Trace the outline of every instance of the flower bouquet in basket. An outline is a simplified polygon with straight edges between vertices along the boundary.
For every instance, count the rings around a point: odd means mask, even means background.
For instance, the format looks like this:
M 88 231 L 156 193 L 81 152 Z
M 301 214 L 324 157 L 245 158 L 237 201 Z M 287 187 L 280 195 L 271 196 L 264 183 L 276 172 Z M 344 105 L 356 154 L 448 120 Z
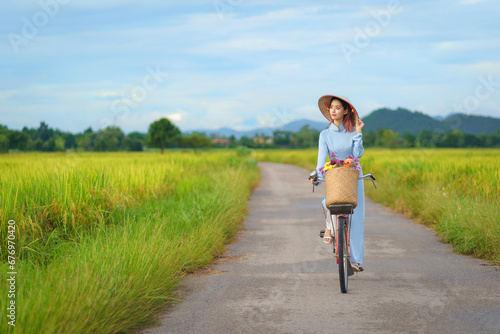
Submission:
M 358 159 L 351 155 L 349 155 L 343 160 L 336 159 L 335 153 L 332 152 L 330 160 L 326 162 L 324 166 L 318 169 L 323 175 L 324 173 L 326 194 L 326 205 L 337 204 L 352 204 L 354 208 L 357 206 L 357 194 L 359 173 L 361 169 Z

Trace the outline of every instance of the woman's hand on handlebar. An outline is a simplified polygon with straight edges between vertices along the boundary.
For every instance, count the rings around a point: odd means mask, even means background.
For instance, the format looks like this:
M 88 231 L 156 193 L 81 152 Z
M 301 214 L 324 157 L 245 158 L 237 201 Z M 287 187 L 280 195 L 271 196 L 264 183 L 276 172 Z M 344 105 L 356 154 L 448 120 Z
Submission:
M 321 182 L 321 180 L 317 179 L 310 179 L 311 182 L 314 186 L 318 186 Z

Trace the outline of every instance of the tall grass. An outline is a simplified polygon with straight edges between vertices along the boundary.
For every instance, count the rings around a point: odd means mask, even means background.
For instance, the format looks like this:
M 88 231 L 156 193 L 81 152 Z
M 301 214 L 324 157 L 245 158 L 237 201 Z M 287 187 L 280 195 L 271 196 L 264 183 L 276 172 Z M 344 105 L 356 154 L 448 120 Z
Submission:
M 456 251 L 500 263 L 500 213 L 498 204 L 500 177 L 500 149 L 417 149 L 397 150 L 367 149 L 360 160 L 365 173 L 371 173 L 376 176 L 378 189 L 365 187 L 367 196 L 376 201 L 408 215 L 435 229 L 443 240 L 455 246 Z M 262 151 L 257 153 L 257 159 L 262 160 L 295 164 L 310 170 L 315 168 L 318 150 L 305 150 L 303 151 Z
M 52 155 L 38 155 L 14 158 L 10 164 L 16 167 L 25 166 L 24 158 L 48 167 L 43 171 L 31 170 L 41 184 L 53 191 L 32 187 L 32 194 L 11 185 L 11 195 L 25 194 L 16 200 L 8 200 L 11 207 L 25 206 L 25 216 L 15 215 L 23 229 L 20 233 L 30 235 L 19 240 L 36 240 L 33 236 L 50 243 L 54 233 L 58 233 L 59 241 L 50 247 L 24 250 L 24 256 L 17 262 L 16 327 L 8 326 L 2 319 L 0 332 L 29 333 L 107 333 L 126 332 L 152 321 L 152 315 L 173 298 L 171 292 L 179 278 L 185 273 L 201 268 L 223 251 L 224 245 L 238 229 L 246 214 L 247 200 L 253 186 L 259 177 L 255 162 L 231 153 L 199 154 L 172 153 L 163 155 L 155 154 L 108 154 L 71 157 Z M 54 198 L 62 212 L 43 221 L 37 221 L 45 210 L 36 210 L 37 205 L 50 211 Z M 5 276 L 8 271 L 5 261 L 2 265 L 2 290 L 6 291 Z M 7 298 L 0 298 L 0 308 L 6 310 Z M 69 184 L 71 180 L 85 183 L 79 187 Z M 64 162 L 67 158 L 77 162 L 69 167 Z M 16 171 L 29 177 L 30 171 Z M 90 189 L 92 196 L 86 196 L 85 189 Z M 75 224 L 71 223 L 71 216 L 75 214 Z M 67 216 L 66 223 L 59 221 Z M 53 178 L 48 181 L 43 175 Z
M 50 254 L 52 248 L 57 246 L 61 241 L 76 240 L 82 232 L 94 230 L 99 225 L 106 224 L 114 211 L 121 210 L 151 198 L 159 198 L 172 194 L 178 185 L 180 179 L 184 179 L 181 188 L 194 181 L 186 178 L 196 174 L 206 174 L 227 164 L 228 160 L 221 159 L 221 154 L 197 154 L 173 153 L 164 155 L 115 153 L 111 154 L 43 154 L 0 156 L 0 185 L 2 189 L 0 196 L 0 212 L 1 222 L 0 237 L 5 241 L 7 230 L 6 225 L 8 220 L 15 220 L 18 230 L 17 240 L 20 259 L 45 260 L 39 254 Z M 2 259 L 6 259 L 2 243 Z

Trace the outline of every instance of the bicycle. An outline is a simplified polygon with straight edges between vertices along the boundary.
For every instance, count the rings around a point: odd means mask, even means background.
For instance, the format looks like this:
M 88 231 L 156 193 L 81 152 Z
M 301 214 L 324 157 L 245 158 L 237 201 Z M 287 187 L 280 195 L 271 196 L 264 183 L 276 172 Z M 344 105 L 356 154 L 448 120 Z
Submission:
M 333 204 L 328 206 L 328 208 L 332 222 L 332 231 L 335 242 L 333 244 L 333 250 L 339 270 L 340 289 L 342 293 L 348 293 L 348 278 L 354 275 L 354 271 L 349 260 L 350 256 L 350 242 L 349 235 L 351 219 L 354 209 L 352 204 Z M 323 178 L 318 177 L 317 172 L 314 171 L 310 174 L 309 179 L 314 181 L 313 186 L 313 193 L 314 191 L 314 186 L 318 185 L 317 181 L 324 181 Z M 373 184 L 376 189 L 375 178 L 372 174 L 367 174 L 357 178 L 360 180 L 370 179 L 373 183 Z M 320 238 L 324 237 L 325 230 L 320 230 Z

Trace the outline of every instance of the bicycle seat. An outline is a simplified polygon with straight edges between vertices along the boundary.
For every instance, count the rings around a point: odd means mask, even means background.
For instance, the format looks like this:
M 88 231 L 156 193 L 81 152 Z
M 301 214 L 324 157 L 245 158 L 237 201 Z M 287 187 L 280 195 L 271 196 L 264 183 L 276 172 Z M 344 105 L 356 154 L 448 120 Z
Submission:
M 332 215 L 347 214 L 352 214 L 353 212 L 353 205 L 351 204 L 332 204 L 327 207 Z

